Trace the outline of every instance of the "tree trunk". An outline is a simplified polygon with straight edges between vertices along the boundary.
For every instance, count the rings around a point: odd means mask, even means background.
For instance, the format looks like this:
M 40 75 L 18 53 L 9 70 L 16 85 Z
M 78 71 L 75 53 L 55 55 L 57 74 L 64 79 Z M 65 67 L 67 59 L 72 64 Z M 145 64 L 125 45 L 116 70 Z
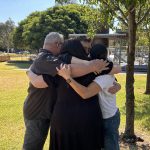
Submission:
M 128 45 L 127 57 L 126 78 L 126 124 L 124 136 L 126 138 L 133 138 L 135 137 L 134 132 L 134 98 L 135 100 L 134 91 L 134 70 L 135 52 L 136 34 L 136 28 L 137 30 L 135 19 L 135 12 L 134 5 L 129 11 L 128 22 L 129 20 L 128 32 L 128 36 L 129 36 L 128 40 L 129 47 Z
M 149 51 L 148 64 L 148 69 L 147 67 L 148 71 L 147 69 L 147 75 L 146 88 L 145 94 L 150 94 L 150 39 L 149 41 Z

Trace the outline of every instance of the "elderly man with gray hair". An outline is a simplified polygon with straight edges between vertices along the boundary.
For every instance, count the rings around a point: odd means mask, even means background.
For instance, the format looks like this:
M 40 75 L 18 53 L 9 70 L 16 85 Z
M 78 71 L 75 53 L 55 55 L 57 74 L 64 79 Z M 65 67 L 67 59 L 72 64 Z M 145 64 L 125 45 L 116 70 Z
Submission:
M 60 34 L 56 32 L 50 32 L 45 38 L 43 47 L 40 51 L 37 57 L 34 61 L 30 68 L 32 72 L 28 72 L 30 73 L 34 72 L 35 79 L 41 74 L 46 76 L 43 78 L 46 83 L 50 81 L 49 85 L 48 87 L 44 86 L 43 88 L 37 88 L 30 83 L 29 86 L 28 90 L 28 94 L 25 100 L 23 110 L 25 125 L 26 129 L 24 139 L 23 150 L 42 150 L 49 130 L 51 117 L 53 110 L 57 97 L 56 89 L 57 85 L 57 80 L 58 80 L 56 67 L 59 67 L 62 63 L 71 64 L 72 75 L 73 77 L 77 77 L 82 76 L 91 72 L 102 70 L 108 65 L 106 62 L 101 60 L 91 61 L 87 64 L 72 64 L 70 63 L 79 63 L 79 60 L 67 54 L 61 55 L 63 56 L 58 56 L 60 52 L 61 47 L 64 41 L 63 35 Z

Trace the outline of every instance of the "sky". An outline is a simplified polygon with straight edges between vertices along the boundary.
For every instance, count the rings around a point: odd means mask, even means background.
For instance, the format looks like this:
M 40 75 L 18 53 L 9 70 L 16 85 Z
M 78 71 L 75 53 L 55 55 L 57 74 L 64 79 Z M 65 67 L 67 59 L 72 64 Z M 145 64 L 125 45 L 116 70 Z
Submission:
M 41 11 L 45 10 L 50 7 L 53 7 L 55 4 L 55 0 L 0 0 L 0 22 L 5 22 L 10 18 L 14 21 L 16 26 L 17 26 L 20 21 L 24 19 L 30 14 L 35 11 Z M 110 32 L 112 32 L 111 29 Z
M 46 10 L 46 9 L 55 5 L 55 0 L 0 0 L 0 22 L 4 22 L 8 20 L 10 17 L 15 23 L 15 25 L 18 25 L 18 21 L 19 22 L 24 19 L 30 14 L 35 11 L 41 11 Z

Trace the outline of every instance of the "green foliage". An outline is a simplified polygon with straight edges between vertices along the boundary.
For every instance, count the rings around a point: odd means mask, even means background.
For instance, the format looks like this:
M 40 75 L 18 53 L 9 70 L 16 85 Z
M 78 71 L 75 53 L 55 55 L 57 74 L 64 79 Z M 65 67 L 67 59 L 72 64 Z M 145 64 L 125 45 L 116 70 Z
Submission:
M 40 31 L 40 30 L 38 26 L 38 22 L 41 14 L 40 12 L 34 12 L 30 14 L 27 18 L 20 22 L 18 27 L 16 29 L 14 35 L 14 44 L 15 48 L 22 49 L 29 49 L 31 48 L 32 50 L 32 47 L 36 47 L 36 42 L 34 40 L 38 38 L 39 38 L 39 41 L 37 42 L 40 42 L 40 36 L 41 38 Z M 31 45 L 31 46 L 28 45 L 32 44 Z
M 14 27 L 14 22 L 10 19 L 8 20 L 4 23 L 0 23 L 0 48 L 8 50 L 8 49 L 13 48 L 13 34 L 15 26 Z
M 14 36 L 14 40 L 15 46 L 16 48 L 33 49 L 38 49 L 42 47 L 45 36 L 50 32 L 57 32 L 62 33 L 67 39 L 68 35 L 68 34 L 75 33 L 86 33 L 87 31 L 88 25 L 88 20 L 83 18 L 85 18 L 85 11 L 87 8 L 83 6 L 74 4 L 70 4 L 72 5 L 61 6 L 57 6 L 52 8 L 47 9 L 46 11 L 40 12 L 35 12 L 29 15 L 27 18 L 20 22 L 18 27 L 16 28 Z M 90 10 L 89 7 L 88 10 Z M 93 10 L 89 11 L 92 12 L 92 11 Z
M 147 35 L 148 33 L 147 32 L 149 31 L 144 30 L 140 30 L 140 28 L 137 33 L 138 38 L 137 45 L 142 46 L 149 46 L 149 40 Z M 149 34 L 150 34 L 150 33 L 149 33 Z
M 107 16 L 108 15 L 107 19 L 105 20 L 112 20 L 108 22 L 107 22 L 110 26 L 111 21 L 114 21 L 114 18 L 117 18 L 119 22 L 120 21 L 126 26 L 128 27 L 129 20 L 128 14 L 129 16 L 129 12 L 131 12 L 135 11 L 136 15 L 136 17 L 135 19 L 137 24 L 141 23 L 145 18 L 148 14 L 147 12 L 150 12 L 150 0 L 80 0 L 80 2 L 90 6 L 93 6 L 100 9 L 101 10 L 100 12 Z M 58 0 L 62 2 L 65 0 Z M 144 12 L 146 13 L 143 13 Z

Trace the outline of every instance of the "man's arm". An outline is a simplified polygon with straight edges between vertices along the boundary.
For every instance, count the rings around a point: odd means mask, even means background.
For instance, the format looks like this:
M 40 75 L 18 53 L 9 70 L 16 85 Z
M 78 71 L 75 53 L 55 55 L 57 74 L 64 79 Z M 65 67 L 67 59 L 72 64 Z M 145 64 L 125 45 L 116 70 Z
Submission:
M 108 63 L 107 62 L 103 60 L 98 60 L 98 59 L 96 60 L 88 61 L 84 63 L 80 64 L 70 64 L 71 70 L 71 76 L 74 77 L 78 77 L 83 76 L 92 72 L 103 72 L 101 71 L 109 69 L 107 67 Z
M 121 67 L 119 66 L 113 66 L 113 67 L 109 74 L 112 75 L 116 74 L 121 73 Z
M 86 64 L 90 61 L 80 59 L 75 57 L 72 57 L 71 62 L 71 64 Z

